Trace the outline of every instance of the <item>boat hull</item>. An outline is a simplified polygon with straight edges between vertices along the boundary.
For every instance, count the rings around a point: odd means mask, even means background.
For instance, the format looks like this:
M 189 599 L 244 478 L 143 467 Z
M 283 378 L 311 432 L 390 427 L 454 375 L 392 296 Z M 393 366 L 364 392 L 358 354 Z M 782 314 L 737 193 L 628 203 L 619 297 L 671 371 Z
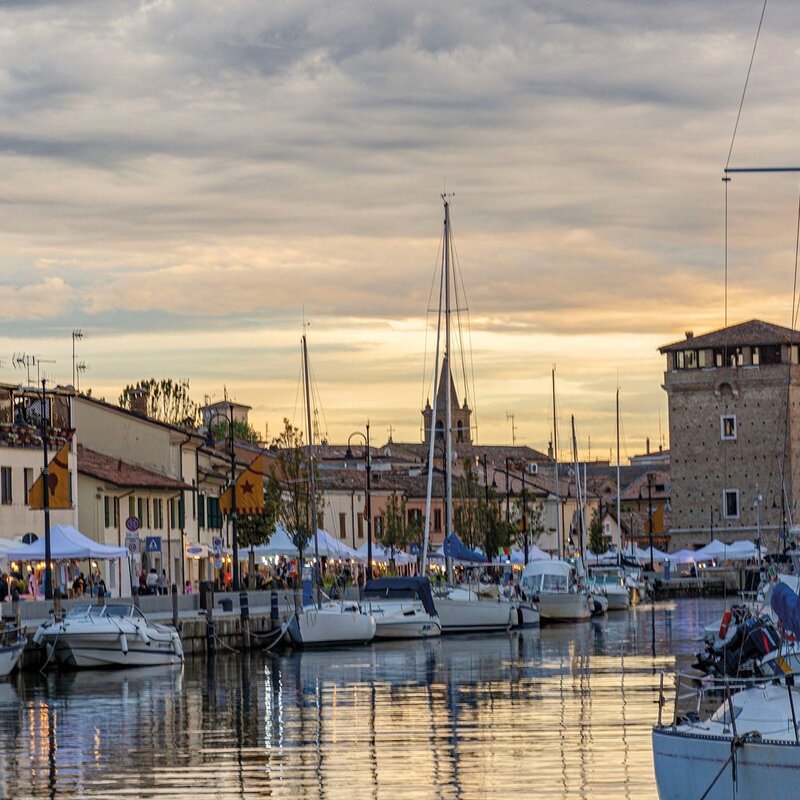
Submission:
M 588 596 L 577 593 L 540 593 L 539 598 L 539 609 L 541 621 L 551 623 L 583 621 L 587 620 L 591 617 Z
M 292 618 L 289 624 L 288 632 L 293 644 L 299 647 L 305 647 L 346 644 L 368 643 L 375 637 L 377 625 L 373 616 L 355 611 L 331 611 L 314 609 L 303 611 Z
M 620 586 L 621 591 L 617 592 L 609 591 L 607 590 L 605 595 L 608 601 L 608 611 L 615 611 L 628 610 L 630 606 L 630 597 L 628 591 L 621 587 Z
M 139 667 L 178 664 L 183 661 L 183 652 L 179 637 L 168 629 L 156 631 L 150 628 L 145 642 L 134 632 L 92 632 L 54 631 L 44 634 L 39 640 L 47 647 L 48 656 L 54 658 L 60 666 L 72 668 Z
M 424 614 L 409 615 L 399 614 L 388 614 L 382 617 L 379 613 L 376 617 L 376 630 L 375 639 L 415 639 L 440 637 L 442 633 L 442 627 L 439 620 Z
M 735 791 L 732 764 L 725 765 L 731 754 L 731 737 L 710 737 L 690 736 L 675 732 L 668 728 L 658 729 L 652 735 L 655 776 L 660 800 L 683 800 L 702 797 L 719 771 L 723 771 L 706 798 L 710 800 L 729 800 L 732 796 L 740 800 L 756 800 L 762 798 L 787 798 L 800 796 L 800 747 L 795 743 L 747 740 L 736 752 L 736 782 Z
M 461 600 L 437 597 L 435 602 L 443 634 L 459 633 L 496 632 L 507 630 L 512 626 L 512 616 L 516 618 L 515 609 L 511 604 L 500 602 L 496 600 Z
M 523 628 L 539 626 L 541 621 L 539 609 L 531 603 L 525 602 L 517 602 L 513 604 L 512 617 L 512 628 Z
M 22 640 L 12 644 L 0 647 L 0 677 L 8 676 L 14 669 L 17 665 L 23 653 L 27 643 L 27 641 L 23 636 Z

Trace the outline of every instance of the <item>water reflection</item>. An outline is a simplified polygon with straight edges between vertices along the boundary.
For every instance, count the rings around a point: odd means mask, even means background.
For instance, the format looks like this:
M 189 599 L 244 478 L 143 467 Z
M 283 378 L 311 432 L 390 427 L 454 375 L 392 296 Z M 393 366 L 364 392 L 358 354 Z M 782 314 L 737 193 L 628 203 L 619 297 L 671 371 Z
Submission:
M 594 622 L 502 635 L 381 644 L 339 651 L 223 656 L 208 662 L 197 658 L 181 668 L 20 676 L 0 685 L 0 794 L 4 797 L 136 797 L 411 798 L 462 798 L 503 797 L 519 792 L 539 798 L 655 798 L 649 734 L 654 718 L 658 672 L 689 663 L 703 624 L 721 614 L 722 602 L 686 600 L 641 607 Z

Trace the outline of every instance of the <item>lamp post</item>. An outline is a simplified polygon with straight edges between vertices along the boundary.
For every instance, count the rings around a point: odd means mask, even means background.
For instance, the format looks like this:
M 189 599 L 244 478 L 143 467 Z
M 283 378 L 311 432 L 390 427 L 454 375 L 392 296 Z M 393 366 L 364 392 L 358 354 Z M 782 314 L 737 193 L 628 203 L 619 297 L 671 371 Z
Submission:
M 350 445 L 351 441 L 354 436 L 361 436 L 364 440 L 365 448 L 366 495 L 367 533 L 367 561 L 366 580 L 372 580 L 372 525 L 371 502 L 371 464 L 370 441 L 370 424 L 367 420 L 366 427 L 366 435 L 360 431 L 352 432 L 348 438 L 347 449 L 345 455 L 345 460 L 352 459 L 353 455 Z
M 229 517 L 231 522 L 232 564 L 232 591 L 239 591 L 240 587 L 239 576 L 238 522 L 236 495 L 236 459 L 234 443 L 234 426 L 233 405 L 228 403 L 228 414 L 224 414 L 216 409 L 206 420 L 207 430 L 205 442 L 209 447 L 214 447 L 215 443 L 211 426 L 213 419 L 219 417 L 225 419 L 227 424 L 227 434 L 230 450 L 230 465 L 231 511 Z

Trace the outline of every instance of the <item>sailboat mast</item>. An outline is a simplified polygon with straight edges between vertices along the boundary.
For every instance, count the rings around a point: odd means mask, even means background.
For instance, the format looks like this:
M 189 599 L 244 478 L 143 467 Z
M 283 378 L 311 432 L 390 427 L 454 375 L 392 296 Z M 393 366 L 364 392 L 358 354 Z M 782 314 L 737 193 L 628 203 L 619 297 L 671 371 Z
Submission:
M 313 437 L 308 358 L 306 337 L 304 333 L 302 339 L 304 383 L 306 407 L 307 433 L 307 451 L 311 499 L 311 529 L 313 533 L 315 561 L 314 573 L 317 605 L 321 604 L 321 593 L 319 569 L 320 562 L 317 529 L 317 521 L 316 480 L 313 456 Z
M 452 488 L 452 443 L 451 430 L 452 426 L 451 371 L 451 332 L 450 318 L 451 314 L 450 297 L 450 233 L 449 204 L 445 196 L 443 197 L 445 215 L 444 226 L 444 249 L 443 253 L 444 263 L 445 321 L 445 353 L 444 357 L 445 403 L 446 416 L 445 421 L 445 460 L 446 482 L 446 523 L 445 538 L 449 537 L 453 529 Z M 446 562 L 447 580 L 448 584 L 452 584 L 452 559 L 447 555 Z
M 557 420 L 555 385 L 555 367 L 552 371 L 553 424 L 553 442 L 554 464 L 554 482 L 556 505 L 556 533 L 558 554 L 559 558 L 563 558 L 560 500 L 559 489 L 559 474 Z
M 577 493 L 577 504 L 579 531 L 579 549 L 581 560 L 583 560 L 584 554 L 584 547 L 583 534 L 584 528 L 582 499 L 581 480 L 578 459 L 578 454 L 574 415 L 572 415 L 571 420 L 573 451 L 574 463 Z
M 621 488 L 620 465 L 620 421 L 619 398 L 619 387 L 617 387 L 616 394 L 616 448 L 617 452 L 616 477 L 617 486 L 616 507 L 617 524 L 619 529 L 620 537 L 620 542 L 624 553 L 624 543 L 622 539 L 621 512 Z

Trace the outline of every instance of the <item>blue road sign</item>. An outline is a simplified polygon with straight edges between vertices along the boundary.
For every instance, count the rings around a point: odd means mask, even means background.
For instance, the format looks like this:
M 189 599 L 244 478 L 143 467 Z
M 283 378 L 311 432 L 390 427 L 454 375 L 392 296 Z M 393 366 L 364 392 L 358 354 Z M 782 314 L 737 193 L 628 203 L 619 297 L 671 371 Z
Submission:
M 151 553 L 161 552 L 161 541 L 162 541 L 160 536 L 147 536 L 146 539 L 146 552 Z

